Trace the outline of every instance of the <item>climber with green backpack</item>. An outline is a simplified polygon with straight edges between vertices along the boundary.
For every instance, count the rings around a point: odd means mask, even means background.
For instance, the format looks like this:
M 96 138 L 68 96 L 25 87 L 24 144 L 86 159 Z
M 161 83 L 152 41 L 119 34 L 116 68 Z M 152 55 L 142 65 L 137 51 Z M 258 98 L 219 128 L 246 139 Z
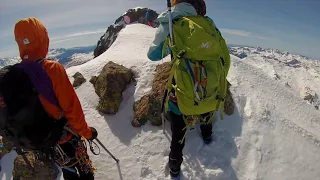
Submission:
M 160 60 L 169 54 L 171 54 L 172 67 L 163 101 L 162 114 L 166 113 L 171 125 L 172 137 L 169 158 L 170 175 L 173 177 L 179 177 L 180 173 L 180 169 L 183 159 L 183 155 L 182 151 L 184 147 L 186 133 L 189 128 L 193 128 L 195 124 L 200 124 L 202 137 L 205 144 L 211 143 L 212 139 L 212 125 L 216 113 L 220 108 L 220 116 L 223 120 L 223 114 L 224 100 L 227 90 L 227 82 L 226 78 L 230 67 L 230 55 L 225 41 L 220 32 L 211 19 L 206 16 L 206 3 L 202 0 L 168 0 L 168 10 L 160 14 L 158 18 L 160 25 L 156 33 L 155 38 L 148 52 L 148 58 L 153 61 Z

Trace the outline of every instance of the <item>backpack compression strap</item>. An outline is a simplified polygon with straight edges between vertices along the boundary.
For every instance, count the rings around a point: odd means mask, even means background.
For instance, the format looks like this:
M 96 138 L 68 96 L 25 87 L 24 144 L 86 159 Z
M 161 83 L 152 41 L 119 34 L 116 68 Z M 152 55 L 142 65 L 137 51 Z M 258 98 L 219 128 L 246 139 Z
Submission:
M 189 59 L 185 59 L 186 64 L 190 74 L 192 78 L 193 84 L 194 82 L 194 87 L 195 101 L 199 101 L 197 102 L 203 101 L 206 96 L 207 75 L 205 67 L 203 65 L 196 61 L 196 63 L 194 69 L 195 70 L 192 70 Z M 200 71 L 200 75 L 198 78 L 199 72 L 197 71 Z M 199 96 L 199 90 L 201 94 L 201 96 Z M 203 77 L 203 80 L 201 80 L 201 77 Z

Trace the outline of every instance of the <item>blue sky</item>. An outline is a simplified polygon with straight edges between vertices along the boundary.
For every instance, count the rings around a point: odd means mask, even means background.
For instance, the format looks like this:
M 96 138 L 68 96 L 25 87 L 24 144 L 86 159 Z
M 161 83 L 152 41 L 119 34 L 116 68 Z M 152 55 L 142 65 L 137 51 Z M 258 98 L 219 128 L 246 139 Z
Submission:
M 277 48 L 284 51 L 288 51 L 308 56 L 316 59 L 320 59 L 320 35 L 319 31 L 320 27 L 320 0 L 206 0 L 208 15 L 213 19 L 225 38 L 228 44 L 234 44 L 256 46 L 267 48 Z M 21 18 L 33 16 L 38 18 L 44 23 L 48 30 L 51 42 L 50 48 L 83 46 L 94 45 L 110 24 L 129 8 L 138 7 L 148 7 L 159 12 L 165 10 L 166 6 L 165 0 L 63 0 L 0 0 L 0 57 L 18 56 L 17 47 L 14 40 L 13 31 L 14 24 Z

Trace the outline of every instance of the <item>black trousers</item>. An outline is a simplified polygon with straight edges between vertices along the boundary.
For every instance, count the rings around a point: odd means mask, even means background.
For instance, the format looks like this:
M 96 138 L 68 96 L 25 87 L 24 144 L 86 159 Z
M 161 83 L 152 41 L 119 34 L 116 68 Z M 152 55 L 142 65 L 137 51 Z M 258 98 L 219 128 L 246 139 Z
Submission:
M 169 167 L 171 171 L 175 172 L 179 172 L 183 159 L 183 154 L 182 152 L 185 145 L 185 140 L 182 141 L 184 142 L 180 142 L 183 138 L 186 132 L 187 131 L 182 129 L 185 128 L 186 124 L 185 123 L 182 115 L 178 115 L 174 113 L 169 111 L 168 113 L 171 123 L 172 138 L 171 143 L 170 149 L 171 149 L 169 156 Z M 202 125 L 200 126 L 201 132 L 203 138 L 207 138 L 211 136 L 212 134 L 212 124 L 208 124 L 206 125 Z
M 94 180 L 94 174 L 89 172 L 90 173 L 84 173 L 86 172 L 82 171 L 79 162 L 72 167 L 68 168 L 62 168 L 63 176 L 65 180 Z M 71 140 L 66 143 L 60 145 L 60 146 L 66 154 L 70 157 L 75 157 L 76 150 L 75 147 L 76 140 L 73 138 Z

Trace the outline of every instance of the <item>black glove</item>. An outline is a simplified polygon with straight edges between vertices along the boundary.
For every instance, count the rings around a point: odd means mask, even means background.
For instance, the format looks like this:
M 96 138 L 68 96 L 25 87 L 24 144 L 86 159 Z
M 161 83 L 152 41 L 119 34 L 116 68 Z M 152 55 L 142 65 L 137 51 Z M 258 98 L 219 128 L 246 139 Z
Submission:
M 92 133 L 92 137 L 88 140 L 93 140 L 97 138 L 98 134 L 97 130 L 93 127 L 90 127 Z

